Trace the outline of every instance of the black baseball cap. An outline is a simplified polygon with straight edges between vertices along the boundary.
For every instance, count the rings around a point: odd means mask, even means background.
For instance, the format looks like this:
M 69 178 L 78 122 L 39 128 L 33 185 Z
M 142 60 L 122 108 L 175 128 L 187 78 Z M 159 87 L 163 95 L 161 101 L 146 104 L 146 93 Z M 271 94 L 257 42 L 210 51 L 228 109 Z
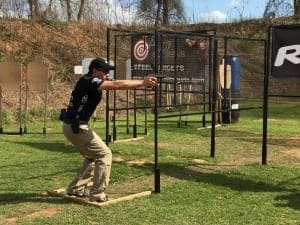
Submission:
M 100 58 L 96 58 L 92 60 L 89 66 L 89 71 L 92 71 L 93 68 L 97 69 L 108 70 L 106 71 L 113 70 L 115 69 L 115 67 L 108 64 L 104 59 Z

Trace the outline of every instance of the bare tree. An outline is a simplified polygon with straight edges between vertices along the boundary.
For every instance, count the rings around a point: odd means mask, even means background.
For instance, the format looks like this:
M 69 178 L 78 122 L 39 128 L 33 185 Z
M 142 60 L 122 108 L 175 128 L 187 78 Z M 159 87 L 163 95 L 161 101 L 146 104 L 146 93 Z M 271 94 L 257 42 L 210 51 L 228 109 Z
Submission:
M 157 0 L 157 7 L 156 16 L 155 23 L 155 27 L 158 27 L 160 23 L 160 18 L 162 6 L 162 1 L 164 0 Z
M 80 4 L 77 16 L 77 20 L 80 21 L 82 18 L 83 13 L 86 2 L 86 0 L 80 0 Z
M 160 25 L 167 26 L 172 23 L 176 23 L 185 22 L 185 18 L 182 0 L 0 0 L 0 10 L 2 14 L 11 17 L 26 18 L 27 14 L 30 19 L 59 19 L 68 21 L 75 20 L 79 21 L 86 20 L 100 20 L 109 23 L 134 23 L 134 21 L 146 23 L 149 25 L 153 25 L 160 26 Z
M 138 0 L 118 0 L 118 17 L 121 17 L 121 22 L 125 24 L 129 24 L 132 23 L 132 13 L 135 13 L 135 9 L 134 5 L 136 5 L 136 1 Z
M 67 21 L 71 21 L 72 19 L 72 13 L 71 0 L 60 0 L 61 6 L 61 7 L 66 14 L 66 19 Z
M 30 10 L 30 17 L 33 19 L 39 18 L 40 16 L 40 4 L 39 0 L 28 0 L 28 2 Z
M 35 19 L 40 19 L 52 17 L 52 13 L 53 5 L 55 0 L 42 1 L 40 0 L 28 0 L 29 10 L 29 14 L 30 18 Z
M 67 13 L 67 20 L 70 21 L 71 21 L 72 16 L 71 1 L 72 0 L 65 0 Z
M 44 18 L 51 19 L 57 19 L 57 13 L 55 11 L 53 6 L 55 2 L 55 0 L 49 0 L 49 1 L 48 5 L 46 1 L 44 3 L 44 9 L 42 13 L 42 17 Z
M 34 14 L 36 18 L 40 18 L 41 14 L 41 11 L 40 4 L 39 0 L 33 0 L 34 10 Z
M 236 1 L 234 6 L 233 7 L 237 12 L 239 15 L 240 22 L 241 21 L 243 21 L 244 13 L 246 6 L 248 3 L 248 1 L 246 0 L 239 0 L 241 1 Z
M 52 10 L 52 8 L 53 0 L 49 0 L 49 3 L 44 13 L 45 14 L 51 14 Z
M 168 26 L 169 24 L 169 0 L 163 0 L 163 18 L 162 25 L 164 26 Z
M 26 10 L 28 2 L 26 1 L 28 0 L 1 0 L 0 3 L 0 12 L 2 17 L 10 17 L 23 18 L 27 18 L 27 10 Z
M 162 24 L 162 25 L 167 26 L 171 23 L 174 23 L 185 22 L 185 17 L 184 12 L 183 5 L 181 0 L 171 0 L 173 1 L 167 0 L 139 0 L 137 6 L 137 18 L 143 21 L 147 21 L 148 22 L 150 21 L 154 23 L 156 27 Z
M 294 16 L 299 19 L 298 20 L 300 19 L 300 0 L 294 0 Z
M 33 4 L 33 0 L 28 0 L 29 7 L 30 13 L 29 14 L 30 18 L 34 18 L 34 13 L 33 8 L 34 8 Z
M 265 18 L 276 18 L 285 16 L 289 16 L 293 15 L 293 7 L 290 2 L 291 1 L 285 0 L 269 0 L 266 5 L 266 7 L 263 16 Z M 296 0 L 298 1 L 300 0 Z

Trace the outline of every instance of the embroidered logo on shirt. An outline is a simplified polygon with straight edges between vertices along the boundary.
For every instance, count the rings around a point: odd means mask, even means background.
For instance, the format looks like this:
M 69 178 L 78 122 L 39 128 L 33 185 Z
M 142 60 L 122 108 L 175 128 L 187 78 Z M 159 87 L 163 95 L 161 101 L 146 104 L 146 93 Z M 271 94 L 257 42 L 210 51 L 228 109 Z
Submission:
M 87 94 L 83 96 L 81 100 L 81 101 L 83 104 L 87 102 L 88 98 L 88 95 Z
M 96 77 L 92 79 L 92 83 L 95 83 L 100 84 L 102 81 L 103 80 Z

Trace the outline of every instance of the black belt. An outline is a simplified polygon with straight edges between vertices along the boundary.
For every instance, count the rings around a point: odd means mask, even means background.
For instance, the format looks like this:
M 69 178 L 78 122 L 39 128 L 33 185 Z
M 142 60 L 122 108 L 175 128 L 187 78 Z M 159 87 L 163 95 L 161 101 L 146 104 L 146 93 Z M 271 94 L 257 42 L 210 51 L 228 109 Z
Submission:
M 65 118 L 63 121 L 64 123 L 68 124 L 72 124 L 76 121 L 73 119 L 71 119 Z M 87 125 L 88 123 L 88 121 L 81 121 L 80 119 L 79 123 L 80 125 L 85 124 Z
M 72 124 L 74 121 L 75 120 L 65 118 L 63 121 L 64 123 L 68 124 Z

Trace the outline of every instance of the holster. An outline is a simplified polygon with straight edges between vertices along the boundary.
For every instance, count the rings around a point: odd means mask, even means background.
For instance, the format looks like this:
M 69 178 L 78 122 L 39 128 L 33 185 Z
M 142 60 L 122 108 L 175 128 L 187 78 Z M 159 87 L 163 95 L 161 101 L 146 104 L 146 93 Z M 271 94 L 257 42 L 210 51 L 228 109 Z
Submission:
M 71 126 L 71 128 L 74 134 L 78 134 L 80 129 L 79 128 L 79 123 L 80 125 L 79 119 L 72 119 L 68 118 L 67 111 L 66 109 L 61 109 L 61 113 L 60 114 L 59 119 L 65 123 L 70 124 Z
M 79 128 L 80 122 L 79 124 L 79 119 L 74 119 L 71 124 L 71 127 L 74 134 L 78 134 L 80 129 Z
M 59 118 L 60 121 L 65 121 L 65 120 L 67 117 L 67 112 L 65 108 L 61 109 L 61 110 Z

